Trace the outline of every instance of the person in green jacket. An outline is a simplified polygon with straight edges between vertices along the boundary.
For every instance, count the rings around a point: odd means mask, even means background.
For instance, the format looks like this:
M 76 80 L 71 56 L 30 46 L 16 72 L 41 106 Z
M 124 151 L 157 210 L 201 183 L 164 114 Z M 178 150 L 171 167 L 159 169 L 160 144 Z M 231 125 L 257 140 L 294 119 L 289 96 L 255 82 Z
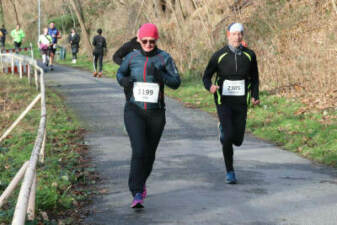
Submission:
M 21 47 L 22 41 L 25 36 L 25 35 L 24 31 L 20 28 L 20 24 L 17 24 L 15 29 L 11 31 L 11 36 L 13 39 L 16 52 L 17 52 L 20 47 Z

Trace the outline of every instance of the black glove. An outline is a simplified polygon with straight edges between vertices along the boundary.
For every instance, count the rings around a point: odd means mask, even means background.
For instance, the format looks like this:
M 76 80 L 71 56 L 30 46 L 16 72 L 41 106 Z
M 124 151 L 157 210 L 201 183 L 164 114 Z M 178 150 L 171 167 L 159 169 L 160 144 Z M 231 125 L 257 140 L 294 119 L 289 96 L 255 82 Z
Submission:
M 164 83 L 164 81 L 160 70 L 156 67 L 154 63 L 152 62 L 148 71 L 149 74 L 154 76 L 154 80 L 159 83 Z
M 120 80 L 120 84 L 126 89 L 131 89 L 133 85 L 133 80 L 129 77 L 124 77 Z

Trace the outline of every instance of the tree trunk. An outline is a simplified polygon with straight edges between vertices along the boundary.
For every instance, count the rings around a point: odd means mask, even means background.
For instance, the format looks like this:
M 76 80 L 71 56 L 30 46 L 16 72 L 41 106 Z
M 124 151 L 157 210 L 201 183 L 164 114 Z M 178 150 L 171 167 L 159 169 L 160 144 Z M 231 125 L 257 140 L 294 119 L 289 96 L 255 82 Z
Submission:
M 15 0 L 10 0 L 10 2 L 12 5 L 15 13 L 16 19 L 16 24 L 20 24 L 19 17 L 18 19 L 18 14 L 16 9 Z
M 90 54 L 92 51 L 93 50 L 92 47 L 86 27 L 79 11 L 76 5 L 75 0 L 69 0 L 74 10 L 76 15 L 81 28 L 82 32 L 84 36 L 85 45 L 88 50 L 90 51 L 89 55 L 92 57 L 93 57 L 92 54 Z
M 184 13 L 183 8 L 181 2 L 181 0 L 177 0 L 177 2 L 179 6 L 180 12 L 183 19 L 184 21 L 186 19 L 186 15 Z
M 0 26 L 3 25 L 5 25 L 5 19 L 3 7 L 3 2 L 4 1 L 0 0 Z

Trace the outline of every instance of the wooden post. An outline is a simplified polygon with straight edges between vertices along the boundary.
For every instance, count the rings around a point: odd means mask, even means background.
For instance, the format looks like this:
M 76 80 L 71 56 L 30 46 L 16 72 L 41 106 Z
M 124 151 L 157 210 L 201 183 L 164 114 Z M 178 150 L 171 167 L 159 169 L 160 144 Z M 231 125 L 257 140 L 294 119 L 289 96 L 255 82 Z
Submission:
M 35 174 L 31 189 L 29 199 L 27 211 L 28 219 L 29 220 L 31 221 L 35 219 L 35 207 L 36 185 L 36 171 Z
M 22 79 L 22 62 L 23 61 L 19 60 L 19 71 L 20 79 Z
M 45 128 L 44 134 L 43 141 L 41 149 L 39 156 L 39 161 L 40 163 L 44 163 L 44 157 L 45 153 L 44 155 L 46 140 L 46 130 Z
M 6 201 L 7 199 L 12 193 L 18 184 L 21 180 L 24 175 L 26 170 L 28 166 L 29 161 L 26 161 L 17 173 L 8 186 L 5 190 L 0 197 L 0 209 Z
M 1 67 L 1 72 L 5 72 L 4 71 L 3 58 L 2 53 L 0 53 Z M 1 2 L 1 4 L 2 4 L 2 3 Z
M 35 83 L 35 84 L 37 91 L 39 87 L 38 82 L 38 72 L 36 68 L 35 69 L 34 73 Z
M 11 71 L 14 76 L 14 56 L 12 56 L 11 66 L 11 70 L 13 71 Z
M 7 130 L 2 136 L 0 139 L 0 143 L 4 140 L 17 125 L 25 116 L 34 106 L 40 99 L 41 98 L 41 94 L 39 94 L 30 104 L 21 114 L 17 119 Z
M 31 84 L 31 66 L 29 63 L 28 66 L 27 72 L 28 80 L 29 84 Z

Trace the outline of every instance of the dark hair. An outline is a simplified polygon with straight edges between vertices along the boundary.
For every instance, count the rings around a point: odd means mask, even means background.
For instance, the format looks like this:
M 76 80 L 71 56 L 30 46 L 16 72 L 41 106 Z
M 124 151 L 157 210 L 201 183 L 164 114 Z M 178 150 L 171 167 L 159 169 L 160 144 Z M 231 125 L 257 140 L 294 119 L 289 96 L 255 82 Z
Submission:
M 98 34 L 102 34 L 102 29 L 100 27 L 97 31 Z
M 236 23 L 234 22 L 230 24 L 227 28 L 228 32 L 229 31 L 231 27 Z

